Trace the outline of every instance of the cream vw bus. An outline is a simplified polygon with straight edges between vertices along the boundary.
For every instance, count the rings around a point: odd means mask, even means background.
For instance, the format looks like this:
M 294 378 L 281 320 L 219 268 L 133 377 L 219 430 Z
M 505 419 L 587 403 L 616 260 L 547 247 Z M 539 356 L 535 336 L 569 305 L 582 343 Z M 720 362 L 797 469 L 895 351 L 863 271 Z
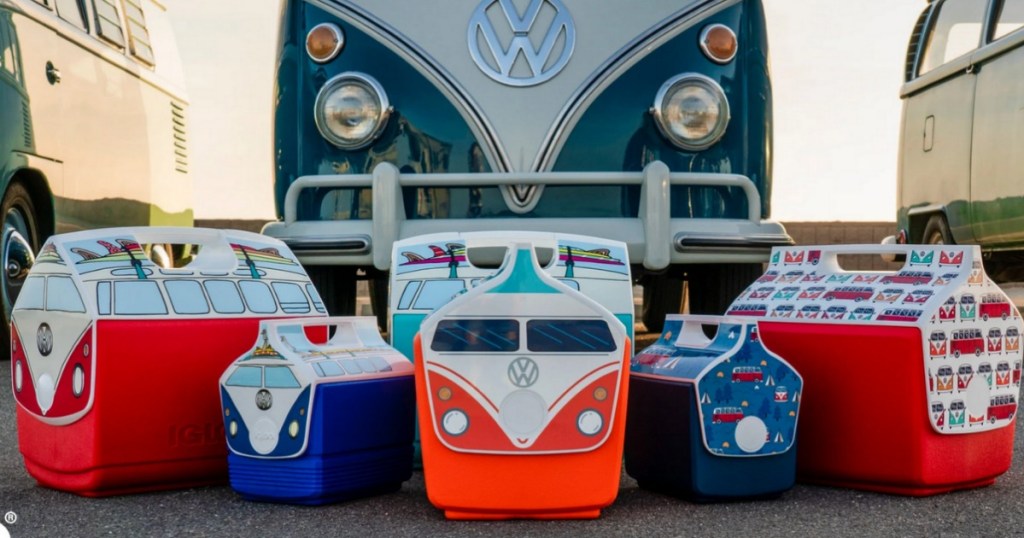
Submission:
M 0 325 L 4 326 L 0 340 L 6 342 L 11 310 L 37 251 L 50 235 L 82 229 L 126 225 L 192 225 L 191 182 L 187 149 L 186 99 L 177 48 L 163 5 L 155 0 L 0 0 L 0 213 L 3 225 L 0 241 L 4 271 L 0 272 Z

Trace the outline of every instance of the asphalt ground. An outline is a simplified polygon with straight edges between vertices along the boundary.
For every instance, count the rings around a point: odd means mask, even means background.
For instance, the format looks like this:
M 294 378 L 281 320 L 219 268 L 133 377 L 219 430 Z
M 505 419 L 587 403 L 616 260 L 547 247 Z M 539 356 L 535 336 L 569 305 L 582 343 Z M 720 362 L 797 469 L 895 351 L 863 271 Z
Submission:
M 306 507 L 246 502 L 226 486 L 92 499 L 38 487 L 25 470 L 18 450 L 9 362 L 0 360 L 0 517 L 6 518 L 4 525 L 12 537 L 179 536 L 209 536 L 258 538 L 284 536 L 360 536 L 365 538 L 391 536 L 544 536 L 548 535 L 641 536 L 918 536 L 941 537 L 968 536 L 1024 536 L 1024 466 L 1022 462 L 1020 413 L 1016 424 L 1017 432 L 1012 468 L 990 487 L 923 498 L 911 498 L 800 484 L 777 500 L 715 504 L 695 504 L 639 489 L 634 481 L 623 473 L 618 499 L 597 520 L 584 521 L 448 522 L 426 497 L 422 472 L 417 472 L 397 493 L 321 507 Z

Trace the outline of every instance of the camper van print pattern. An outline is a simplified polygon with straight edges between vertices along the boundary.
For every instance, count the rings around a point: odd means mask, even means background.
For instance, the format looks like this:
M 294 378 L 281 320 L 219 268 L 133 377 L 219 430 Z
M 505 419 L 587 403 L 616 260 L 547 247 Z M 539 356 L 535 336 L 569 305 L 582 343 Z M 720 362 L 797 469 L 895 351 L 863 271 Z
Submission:
M 681 335 L 685 323 L 700 323 L 686 316 L 669 316 L 658 341 L 633 357 L 631 367 L 633 374 L 648 374 L 694 384 L 705 448 L 711 453 L 722 456 L 765 456 L 783 453 L 790 449 L 795 439 L 798 413 L 803 384 L 801 377 L 788 363 L 768 351 L 760 342 L 755 323 L 722 317 L 714 340 L 704 347 L 688 345 Z
M 907 263 L 897 273 L 847 272 L 839 267 L 836 255 L 877 250 L 878 246 L 775 248 L 767 272 L 744 291 L 730 307 L 727 314 L 749 316 L 773 320 L 814 323 L 866 323 L 921 328 L 925 379 L 928 395 L 929 416 L 934 429 L 942 433 L 967 433 L 999 428 L 1013 423 L 1019 399 L 1022 356 L 1019 336 L 1024 327 L 1020 315 L 1007 296 L 985 275 L 979 248 L 969 246 L 916 246 L 903 248 Z

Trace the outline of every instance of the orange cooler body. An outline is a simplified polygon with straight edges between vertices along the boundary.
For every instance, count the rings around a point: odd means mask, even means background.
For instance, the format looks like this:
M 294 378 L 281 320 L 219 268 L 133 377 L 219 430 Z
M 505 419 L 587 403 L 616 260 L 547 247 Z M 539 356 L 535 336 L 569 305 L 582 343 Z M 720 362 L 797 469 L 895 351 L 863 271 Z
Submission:
M 759 322 L 759 334 L 766 347 L 786 359 L 804 377 L 805 387 L 801 404 L 797 474 L 801 481 L 906 495 L 922 496 L 988 485 L 1010 468 L 1015 428 L 1011 426 L 987 431 L 955 435 L 936 433 L 926 412 L 927 395 L 922 368 L 922 337 L 920 328 L 862 325 L 799 324 L 767 321 Z
M 521 453 L 485 454 L 454 451 L 444 445 L 438 437 L 432 422 L 431 399 L 435 396 L 428 393 L 420 336 L 414 342 L 417 402 L 425 479 L 428 498 L 434 506 L 444 510 L 447 519 L 590 519 L 599 517 L 601 509 L 610 505 L 616 497 L 619 489 L 623 451 L 628 390 L 627 378 L 618 379 L 619 390 L 610 423 L 611 433 L 601 446 L 585 452 L 553 454 Z M 553 420 L 545 433 L 549 440 L 575 434 L 575 414 L 569 412 Z M 628 376 L 630 345 L 627 339 L 621 366 L 616 376 Z M 599 379 L 594 385 L 614 386 L 616 379 Z M 470 423 L 488 420 L 470 411 Z M 535 446 L 542 446 L 545 440 L 543 435 Z M 588 394 L 593 391 L 588 387 L 580 395 Z M 571 423 L 562 420 L 570 414 Z

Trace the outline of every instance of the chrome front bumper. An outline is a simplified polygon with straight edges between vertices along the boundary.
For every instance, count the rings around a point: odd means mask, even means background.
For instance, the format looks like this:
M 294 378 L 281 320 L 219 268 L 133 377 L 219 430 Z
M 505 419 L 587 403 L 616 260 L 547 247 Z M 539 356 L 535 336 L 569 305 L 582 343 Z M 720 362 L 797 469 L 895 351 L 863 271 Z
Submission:
M 760 219 L 761 200 L 755 185 L 745 176 L 730 174 L 692 173 L 671 173 L 664 163 L 655 160 L 641 172 L 573 173 L 403 174 L 389 162 L 377 165 L 371 174 L 302 176 L 290 185 L 284 201 L 284 221 L 266 224 L 262 233 L 283 240 L 304 264 L 373 266 L 381 270 L 390 269 L 392 245 L 395 241 L 422 234 L 453 231 L 521 230 L 571 233 L 595 236 L 622 241 L 627 244 L 631 263 L 656 271 L 664 269 L 671 264 L 694 263 L 754 263 L 767 261 L 772 246 L 793 244 L 781 223 Z M 641 185 L 641 199 L 638 218 L 585 218 L 561 219 L 543 218 L 453 219 L 406 220 L 402 196 L 402 187 L 453 187 L 513 185 L 537 185 L 585 184 L 590 185 Z M 749 212 L 746 219 L 670 219 L 670 185 L 741 187 L 747 196 Z M 349 188 L 372 188 L 372 220 L 297 221 L 297 205 L 302 189 L 322 187 Z

